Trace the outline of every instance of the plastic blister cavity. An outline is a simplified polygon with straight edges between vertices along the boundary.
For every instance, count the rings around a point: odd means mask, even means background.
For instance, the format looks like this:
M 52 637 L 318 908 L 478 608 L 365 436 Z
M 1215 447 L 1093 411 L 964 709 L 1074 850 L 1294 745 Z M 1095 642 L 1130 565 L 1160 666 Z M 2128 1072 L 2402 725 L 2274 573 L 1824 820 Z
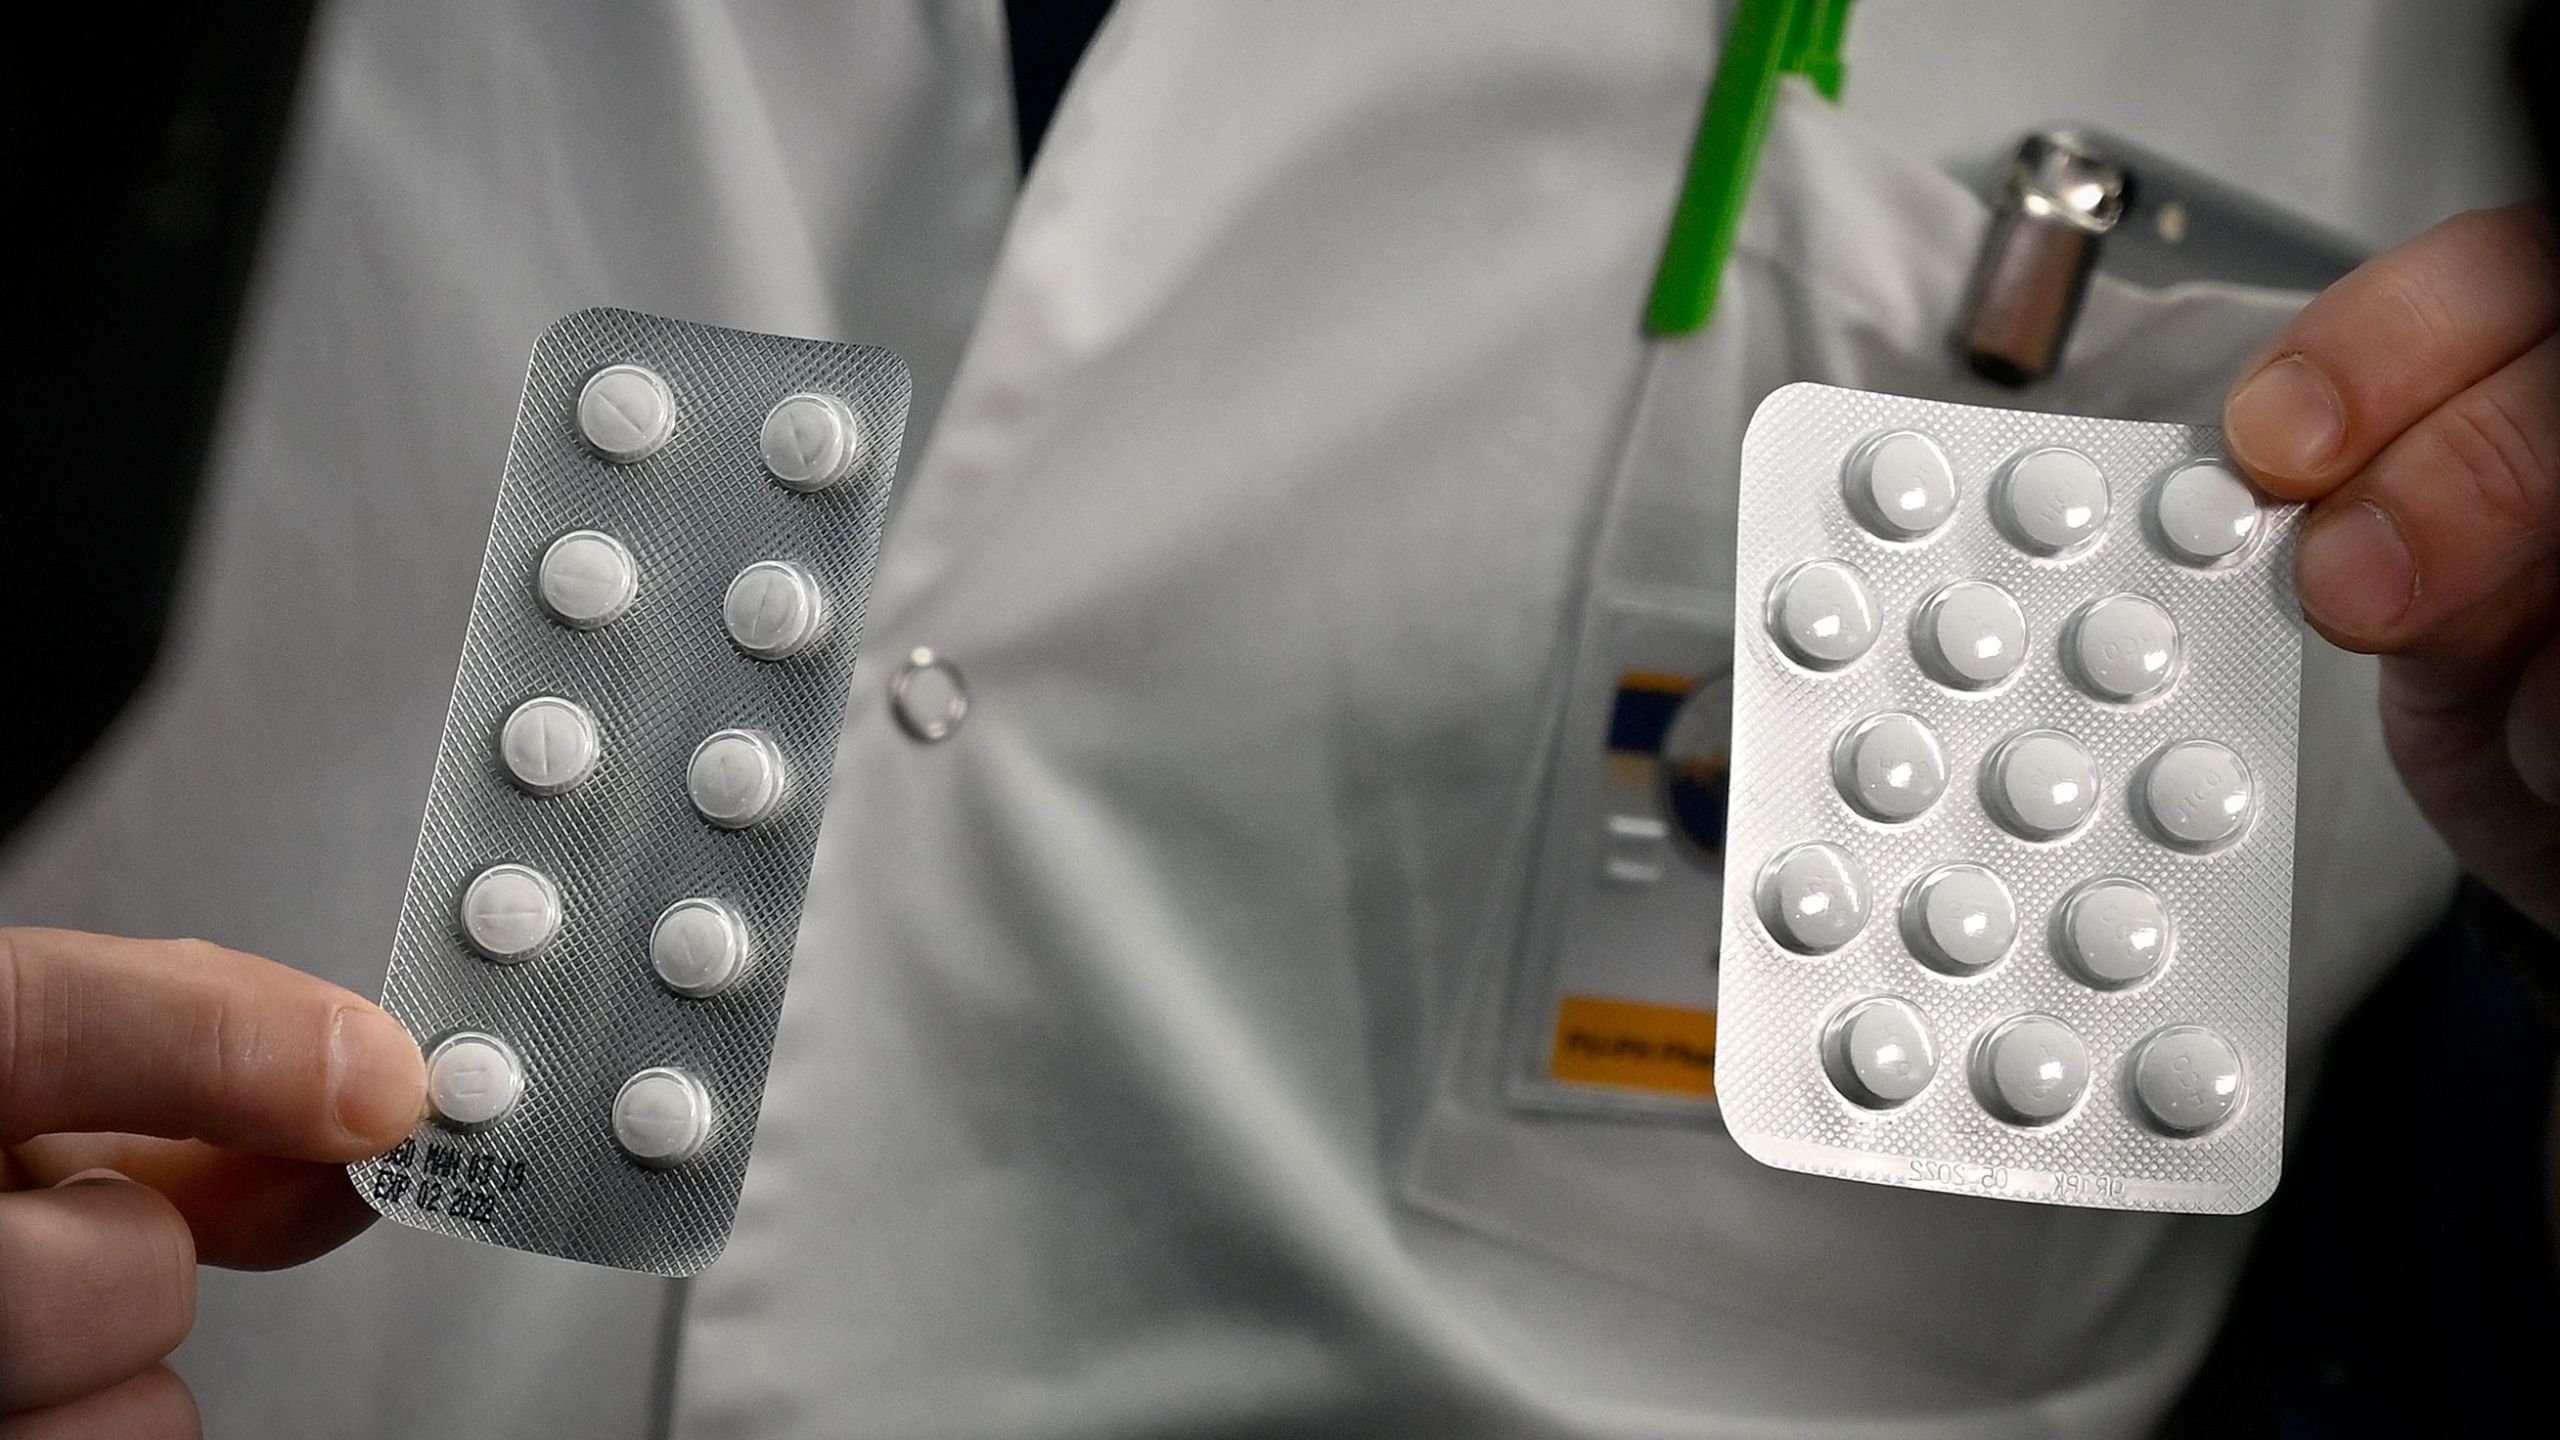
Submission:
M 2008 412 L 1798 384 L 1765 401 L 1743 442 L 1736 591 L 1762 618 L 1736 635 L 1718 1082 L 1726 1123 L 1746 1151 L 1773 1165 L 1854 1179 L 2045 1202 L 2228 1214 L 2260 1204 L 2280 1170 L 2301 626 L 2288 581 L 2297 508 L 2267 502 L 2225 462 L 2212 429 Z
M 910 390 L 905 366 L 879 348 L 785 339 L 598 309 L 563 319 L 536 346 L 510 448 L 384 992 L 384 1005 L 430 1047 L 430 1119 L 391 1154 L 350 1168 L 360 1191 L 388 1217 L 423 1228 L 585 1261 L 669 1275 L 698 1272 L 724 1245 L 743 1181 L 857 649 Z

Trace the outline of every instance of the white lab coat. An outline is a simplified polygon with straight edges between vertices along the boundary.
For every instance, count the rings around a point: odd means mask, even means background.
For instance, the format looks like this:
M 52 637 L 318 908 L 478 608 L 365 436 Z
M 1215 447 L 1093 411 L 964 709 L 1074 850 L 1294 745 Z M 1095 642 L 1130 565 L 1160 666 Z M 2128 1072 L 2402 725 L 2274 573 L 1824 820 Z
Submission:
M 879 579 L 754 1165 L 729 1256 L 688 1288 L 383 1228 L 300 1273 L 207 1279 L 200 1332 L 179 1357 L 218 1434 L 840 1436 L 2138 1434 L 2209 1339 L 2250 1223 L 2072 1211 L 1849 1185 L 1758 1168 L 1711 1128 L 1524 1119 L 1479 1082 L 1498 967 L 1597 518 L 1622 473 L 1669 525 L 1711 534 L 1745 415 L 1767 388 L 1805 378 L 1994 401 L 1944 351 L 1981 207 L 1923 158 L 1795 87 L 1783 98 L 1716 328 L 1649 346 L 1635 327 L 1711 66 L 1717 17 L 1695 6 L 1236 7 L 1126 0 L 1096 43 L 1017 202 L 1000 15 L 994 4 L 598 7 L 593 14 L 409 3 L 338 6 L 319 34 L 166 676 L 0 875 L 0 918 L 222 939 L 371 991 L 380 979 L 526 348 L 551 317 L 596 302 L 899 348 L 919 378 L 912 459 Z M 2297 1076 L 2346 1007 L 2442 904 L 2451 869 L 2390 781 L 2372 729 L 2369 668 L 2324 651 L 2310 665 L 2296 964 Z M 2032 404 L 2200 421 L 2294 298 L 2197 287 L 2161 296 L 2106 285 L 2094 296 L 2067 373 Z M 959 662 L 974 703 L 956 737 L 924 747 L 889 722 L 889 662 L 923 644 Z M 1981 57 L 1954 42 L 1852 59 L 1957 71 Z M 1955 86 L 1988 151 L 2028 120 Z

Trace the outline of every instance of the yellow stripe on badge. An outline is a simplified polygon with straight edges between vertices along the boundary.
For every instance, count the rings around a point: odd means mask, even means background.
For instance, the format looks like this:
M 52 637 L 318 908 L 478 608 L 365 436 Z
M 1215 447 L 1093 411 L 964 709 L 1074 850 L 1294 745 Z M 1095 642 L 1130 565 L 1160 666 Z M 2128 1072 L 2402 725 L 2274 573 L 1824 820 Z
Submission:
M 1714 1098 L 1715 1011 L 1567 994 L 1559 1001 L 1550 1059 L 1550 1076 L 1560 1082 L 1607 1086 L 1687 1098 Z
M 1646 670 L 1628 670 L 1621 673 L 1618 682 L 1619 689 L 1685 697 L 1697 688 L 1699 682 L 1696 676 L 1674 672 Z

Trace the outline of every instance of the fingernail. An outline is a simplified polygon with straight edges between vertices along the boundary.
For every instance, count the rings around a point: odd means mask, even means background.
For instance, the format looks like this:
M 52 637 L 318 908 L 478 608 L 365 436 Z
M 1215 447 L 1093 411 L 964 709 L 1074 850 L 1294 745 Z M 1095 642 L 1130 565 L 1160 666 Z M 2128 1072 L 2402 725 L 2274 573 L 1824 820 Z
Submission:
M 2311 478 L 2341 448 L 2345 430 L 2343 404 L 2335 387 L 2318 368 L 2297 354 L 2276 360 L 2245 381 L 2230 397 L 2225 412 L 2226 439 L 2239 458 L 2253 470 L 2278 477 Z
M 112 1184 L 135 1184 L 126 1174 L 107 1167 L 93 1167 L 68 1176 L 58 1182 L 55 1188 L 85 1185 Z
M 382 1011 L 349 1007 L 336 1012 L 332 1037 L 335 1113 L 340 1127 L 355 1140 L 388 1144 L 410 1133 L 425 1109 L 425 1066 L 416 1042 L 398 1022 Z
M 2396 523 L 2382 507 L 2359 500 L 2342 508 L 2317 508 L 2299 543 L 2296 561 L 2297 588 L 2305 610 L 2328 629 L 2351 638 L 2380 639 L 2414 600 L 2418 581 L 2414 559 Z

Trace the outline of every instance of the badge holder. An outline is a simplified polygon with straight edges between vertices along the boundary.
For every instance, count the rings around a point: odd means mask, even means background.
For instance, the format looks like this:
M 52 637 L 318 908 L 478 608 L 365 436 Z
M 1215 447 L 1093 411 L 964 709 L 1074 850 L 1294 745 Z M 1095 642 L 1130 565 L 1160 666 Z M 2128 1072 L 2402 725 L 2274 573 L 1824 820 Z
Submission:
M 1656 345 L 1606 503 L 1574 638 L 1564 713 L 1554 732 L 1503 1032 L 1503 1095 L 1520 1110 L 1712 1120 L 1715 1010 L 1733 620 L 1731 491 L 1718 475 L 1685 467 L 1700 456 L 1665 435 L 1689 432 L 1676 412 L 1682 370 Z M 1782 76 L 1801 73 L 1827 98 L 1839 97 L 1849 0 L 1746 0 L 1733 13 L 1644 320 L 1657 338 L 1694 335 L 1712 315 Z
M 1658 363 L 1649 369 L 1596 537 L 1538 812 L 1502 1025 L 1501 1093 L 1515 1109 L 1695 1122 L 1713 1120 L 1716 983 L 1732 653 L 1731 506 L 1727 488 L 1646 442 L 1680 403 L 1679 367 Z

